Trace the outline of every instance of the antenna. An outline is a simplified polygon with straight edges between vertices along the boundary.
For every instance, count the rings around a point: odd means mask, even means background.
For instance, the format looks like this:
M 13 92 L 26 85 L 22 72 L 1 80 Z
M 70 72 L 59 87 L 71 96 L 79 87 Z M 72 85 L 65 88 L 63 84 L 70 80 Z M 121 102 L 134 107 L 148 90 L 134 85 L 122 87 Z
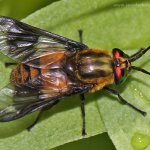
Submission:
M 150 72 L 146 71 L 146 70 L 139 67 L 133 66 L 131 66 L 131 69 L 139 71 L 144 73 L 150 75 Z
M 150 46 L 146 47 L 148 48 L 143 48 L 139 50 L 139 51 L 132 55 L 128 58 L 129 62 L 132 62 L 138 59 L 144 55 L 150 48 Z

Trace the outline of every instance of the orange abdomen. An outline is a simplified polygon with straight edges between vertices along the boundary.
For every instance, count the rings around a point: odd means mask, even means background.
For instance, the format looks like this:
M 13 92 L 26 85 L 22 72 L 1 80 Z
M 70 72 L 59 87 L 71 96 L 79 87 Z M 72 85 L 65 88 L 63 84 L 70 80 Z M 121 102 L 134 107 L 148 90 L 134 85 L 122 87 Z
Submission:
M 23 64 L 18 64 L 20 65 L 16 65 L 18 66 L 12 71 L 11 76 L 11 83 L 14 85 L 22 85 L 26 83 L 26 82 L 30 77 L 30 67 Z
M 55 53 L 51 53 L 51 54 L 43 56 L 44 57 L 39 58 L 35 61 L 30 61 L 30 63 L 22 64 L 18 64 L 16 68 L 12 71 L 11 76 L 11 80 L 12 84 L 16 87 L 28 87 L 33 89 L 37 89 L 41 91 L 46 94 L 55 95 L 56 95 L 59 93 L 67 91 L 69 88 L 70 81 L 67 75 L 63 69 L 62 66 L 62 61 L 63 57 L 65 60 L 65 56 L 64 53 Z

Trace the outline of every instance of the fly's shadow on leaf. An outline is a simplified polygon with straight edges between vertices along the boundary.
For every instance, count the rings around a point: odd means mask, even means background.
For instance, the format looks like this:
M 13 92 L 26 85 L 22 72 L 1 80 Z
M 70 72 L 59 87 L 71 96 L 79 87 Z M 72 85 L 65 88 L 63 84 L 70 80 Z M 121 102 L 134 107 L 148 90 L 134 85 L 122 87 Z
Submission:
M 0 134 L 1 132 L 0 137 L 0 139 L 2 139 L 10 137 L 20 133 L 21 132 L 25 130 L 26 130 L 27 127 L 31 124 L 33 119 L 36 117 L 36 113 L 34 113 L 32 114 L 17 120 L 9 122 L 1 122 L 0 127 Z

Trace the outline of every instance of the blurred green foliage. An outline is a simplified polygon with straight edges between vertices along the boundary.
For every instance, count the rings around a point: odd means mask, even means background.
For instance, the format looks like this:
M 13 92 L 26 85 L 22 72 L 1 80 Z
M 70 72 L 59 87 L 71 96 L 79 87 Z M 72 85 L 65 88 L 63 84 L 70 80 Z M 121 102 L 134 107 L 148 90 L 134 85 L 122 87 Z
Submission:
M 3 16 L 7 16 L 18 19 L 21 19 L 25 17 L 35 11 L 56 1 L 59 1 L 57 0 L 0 0 L 0 15 Z

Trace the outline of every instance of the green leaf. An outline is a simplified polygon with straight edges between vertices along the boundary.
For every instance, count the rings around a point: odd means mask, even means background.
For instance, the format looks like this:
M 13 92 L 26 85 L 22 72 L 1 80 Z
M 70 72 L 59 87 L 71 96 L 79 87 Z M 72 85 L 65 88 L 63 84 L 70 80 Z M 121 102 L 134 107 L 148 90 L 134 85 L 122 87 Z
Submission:
M 0 15 L 5 16 L 13 17 L 17 19 L 20 19 L 25 17 L 38 9 L 39 9 L 52 3 L 56 1 L 59 1 L 57 0 L 53 0 L 43 1 L 31 0 L 33 1 L 29 0 L 12 0 L 14 1 L 10 0 L 1 0 L 0 3 Z
M 84 1 L 78 0 L 62 0 L 46 7 L 34 13 L 23 20 L 24 22 L 61 35 L 78 41 L 79 39 L 77 29 L 83 29 L 84 33 L 84 43 L 91 47 L 97 47 L 110 50 L 115 47 L 123 49 L 138 49 L 147 45 L 149 45 L 150 38 L 149 34 L 150 30 L 149 26 L 150 22 L 149 16 L 150 10 L 150 5 L 149 1 L 143 0 L 142 2 L 136 0 L 128 1 L 104 0 L 106 1 L 96 0 L 88 0 Z M 82 138 L 81 133 L 82 121 L 80 109 L 80 104 L 78 96 L 74 96 L 64 100 L 55 107 L 45 113 L 45 115 L 41 121 L 36 125 L 30 133 L 24 130 L 29 124 L 31 124 L 36 114 L 31 115 L 13 122 L 0 124 L 0 149 L 13 149 L 17 150 L 24 149 L 39 150 L 50 149 L 72 141 L 78 140 Z M 135 133 L 140 133 L 150 135 L 150 132 L 148 127 L 149 123 L 149 115 L 145 118 L 127 106 L 123 106 L 117 102 L 117 99 L 102 92 L 99 92 L 87 95 L 86 113 L 87 129 L 88 134 L 86 137 L 92 136 L 107 131 L 118 150 L 132 150 L 135 143 L 133 145 L 133 140 Z M 118 87 L 121 89 L 123 97 L 138 107 L 149 112 L 149 98 L 150 94 L 148 93 L 149 83 L 148 76 L 135 72 L 122 87 Z M 148 61 L 148 54 L 143 57 L 145 58 L 138 61 L 138 65 L 148 69 L 149 64 Z M 132 51 L 127 51 L 127 53 L 132 53 Z M 1 72 L 6 72 L 2 68 Z M 105 127 L 103 124 L 104 121 Z
M 71 142 L 55 148 L 53 150 L 78 150 L 76 149 L 80 150 L 84 150 L 85 149 L 90 150 L 94 148 L 94 150 L 99 150 L 101 148 L 104 150 L 116 150 L 113 144 L 112 145 L 112 141 L 108 138 L 108 134 L 106 133 L 102 133 L 104 134 L 101 134 L 94 136 L 84 139 L 79 140 L 77 141 Z

